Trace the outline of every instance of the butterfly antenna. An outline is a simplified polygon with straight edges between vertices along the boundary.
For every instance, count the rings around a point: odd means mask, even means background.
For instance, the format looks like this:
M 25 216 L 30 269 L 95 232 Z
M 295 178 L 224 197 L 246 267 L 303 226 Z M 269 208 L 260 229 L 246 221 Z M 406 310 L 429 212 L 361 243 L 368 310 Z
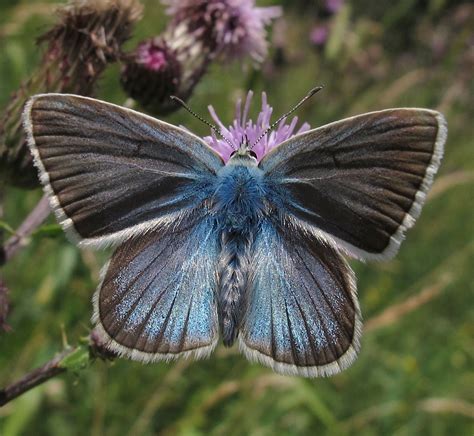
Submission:
M 290 115 L 298 109 L 303 103 L 314 95 L 324 87 L 318 86 L 313 88 L 308 92 L 306 96 L 301 99 L 293 108 L 281 116 L 264 131 L 257 139 L 250 148 L 251 149 L 268 133 L 284 119 Z
M 178 103 L 192 115 L 206 125 L 211 128 L 213 132 L 219 136 L 230 145 L 232 149 L 235 149 L 235 147 L 222 133 L 217 127 L 208 121 L 204 119 L 192 110 L 183 100 L 176 96 L 171 95 L 170 98 Z

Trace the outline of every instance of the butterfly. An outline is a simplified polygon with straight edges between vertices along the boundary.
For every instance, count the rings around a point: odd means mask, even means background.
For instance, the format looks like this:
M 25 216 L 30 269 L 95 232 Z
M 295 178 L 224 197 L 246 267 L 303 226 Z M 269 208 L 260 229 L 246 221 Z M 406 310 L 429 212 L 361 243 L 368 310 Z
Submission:
M 244 141 L 227 162 L 197 136 L 184 129 L 116 105 L 81 96 L 61 94 L 43 94 L 32 97 L 24 108 L 24 125 L 34 161 L 56 217 L 72 241 L 90 247 L 115 246 L 115 251 L 104 269 L 100 285 L 93 298 L 95 329 L 107 348 L 123 356 L 145 362 L 174 359 L 180 356 L 199 358 L 210 355 L 221 335 L 226 347 L 236 343 L 248 359 L 268 366 L 279 373 L 311 377 L 332 375 L 350 366 L 359 352 L 362 323 L 355 278 L 342 254 L 365 260 L 389 259 L 396 254 L 406 230 L 414 224 L 439 166 L 447 136 L 447 125 L 443 115 L 433 110 L 410 108 L 381 110 L 337 121 L 299 134 L 281 143 L 258 161 L 250 145 Z

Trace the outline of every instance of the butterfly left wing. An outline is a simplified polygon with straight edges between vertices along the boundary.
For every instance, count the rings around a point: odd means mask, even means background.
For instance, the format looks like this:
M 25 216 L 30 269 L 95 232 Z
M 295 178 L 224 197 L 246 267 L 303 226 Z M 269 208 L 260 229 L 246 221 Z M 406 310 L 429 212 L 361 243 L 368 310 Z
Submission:
M 298 135 L 282 143 L 265 156 L 260 163 L 260 168 L 264 171 L 267 184 L 279 195 L 275 206 L 283 213 L 283 219 L 294 225 L 295 230 L 310 233 L 329 242 L 335 242 L 353 256 L 364 259 L 386 259 L 395 255 L 404 236 L 404 232 L 413 225 L 420 212 L 428 190 L 439 167 L 447 134 L 446 122 L 442 114 L 432 110 L 401 108 L 369 113 L 338 121 Z
M 40 174 L 40 178 L 58 220 L 70 238 L 85 245 L 98 246 L 109 244 L 116 244 L 137 234 L 177 222 L 193 210 L 200 207 L 208 196 L 217 172 L 223 165 L 223 161 L 202 139 L 180 128 L 129 109 L 86 97 L 64 94 L 44 94 L 32 97 L 26 105 L 23 118 L 29 145 Z
M 355 359 L 359 349 L 359 338 L 361 331 L 361 317 L 356 292 L 355 278 L 350 268 L 334 248 L 315 239 L 303 239 L 285 230 L 279 230 L 269 222 L 264 222 L 255 240 L 251 282 L 239 336 L 239 344 L 248 359 L 272 367 L 276 372 L 307 377 L 328 376 L 347 368 Z
M 94 297 L 94 312 L 93 321 L 96 325 L 96 330 L 107 348 L 135 360 L 146 361 L 168 360 L 181 356 L 206 357 L 214 348 L 218 339 L 217 312 L 214 293 L 216 284 L 215 265 L 218 254 L 218 239 L 214 222 L 204 216 L 197 225 L 185 223 L 172 232 L 156 231 L 135 237 L 117 248 L 106 270 L 105 275 Z

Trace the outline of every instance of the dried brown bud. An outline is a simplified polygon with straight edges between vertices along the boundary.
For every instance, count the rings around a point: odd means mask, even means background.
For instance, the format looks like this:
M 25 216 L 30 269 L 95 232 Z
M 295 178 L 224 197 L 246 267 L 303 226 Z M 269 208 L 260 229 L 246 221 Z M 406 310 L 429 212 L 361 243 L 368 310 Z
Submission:
M 40 44 L 48 45 L 43 62 L 46 66 L 46 70 L 43 76 L 46 88 L 61 92 L 68 92 L 91 96 L 98 77 L 104 70 L 108 63 L 116 61 L 121 55 L 121 46 L 130 36 L 133 25 L 141 15 L 141 7 L 136 0 L 90 0 L 86 1 L 75 1 L 58 11 L 59 22 L 49 31 L 39 38 Z
M 98 79 L 108 64 L 114 62 L 122 56 L 121 47 L 130 36 L 134 23 L 140 18 L 142 9 L 137 0 L 75 0 L 58 10 L 58 22 L 38 39 L 38 43 L 46 49 L 40 64 L 29 80 L 15 93 L 0 119 L 0 173 L 7 182 L 24 187 L 33 187 L 38 185 L 36 172 L 32 164 L 32 159 L 26 146 L 21 124 L 21 113 L 23 105 L 29 96 L 37 93 L 52 92 L 74 93 L 84 95 L 92 95 Z

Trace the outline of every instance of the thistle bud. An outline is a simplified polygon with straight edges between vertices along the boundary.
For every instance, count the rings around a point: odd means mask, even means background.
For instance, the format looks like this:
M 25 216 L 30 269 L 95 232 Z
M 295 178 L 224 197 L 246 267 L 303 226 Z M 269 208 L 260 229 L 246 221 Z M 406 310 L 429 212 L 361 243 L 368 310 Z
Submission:
M 121 75 L 121 83 L 124 89 L 130 97 L 140 102 L 142 106 L 155 113 L 165 114 L 175 109 L 175 103 L 168 97 L 171 95 L 182 94 L 180 87 L 182 79 L 181 63 L 177 58 L 178 53 L 170 47 L 164 39 L 159 37 L 156 37 L 151 39 L 141 42 L 134 53 L 130 54 L 125 61 L 125 65 Z

